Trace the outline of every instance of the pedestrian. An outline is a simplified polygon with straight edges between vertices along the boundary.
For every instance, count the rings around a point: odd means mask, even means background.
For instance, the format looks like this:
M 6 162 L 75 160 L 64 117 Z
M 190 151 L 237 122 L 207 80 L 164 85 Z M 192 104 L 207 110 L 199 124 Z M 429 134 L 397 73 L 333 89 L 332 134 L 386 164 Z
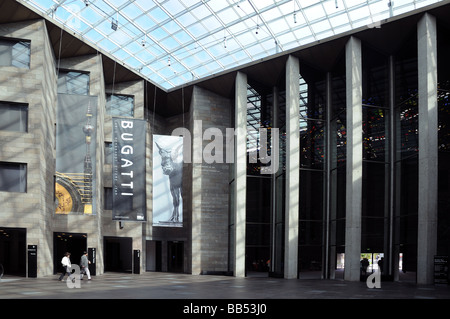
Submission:
M 382 256 L 381 258 L 378 262 L 378 264 L 379 272 L 382 273 L 383 271 L 383 263 L 384 259 Z
M 360 263 L 361 265 L 361 271 L 363 276 L 367 275 L 367 269 L 369 265 L 369 262 L 367 258 L 363 258 Z
M 83 255 L 81 256 L 80 265 L 81 270 L 80 271 L 80 280 L 84 280 L 83 279 L 85 273 L 88 277 L 88 280 L 91 280 L 91 277 L 89 269 L 89 264 L 91 264 L 92 263 L 88 260 L 87 253 L 88 252 L 83 252 Z
M 73 282 L 75 278 L 72 278 L 71 271 L 71 266 L 70 255 L 72 255 L 68 252 L 67 251 L 61 261 L 62 265 L 64 269 L 60 277 L 59 276 L 59 281 L 63 281 L 64 275 L 65 277 L 66 273 Z

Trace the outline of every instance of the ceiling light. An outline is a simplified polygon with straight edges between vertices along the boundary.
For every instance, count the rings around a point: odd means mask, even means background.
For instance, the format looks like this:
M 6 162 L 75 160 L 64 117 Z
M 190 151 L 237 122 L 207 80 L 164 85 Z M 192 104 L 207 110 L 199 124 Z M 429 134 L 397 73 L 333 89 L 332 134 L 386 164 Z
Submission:
M 118 26 L 118 20 L 116 20 L 113 18 L 112 17 L 111 30 L 112 28 L 115 32 L 117 30 Z

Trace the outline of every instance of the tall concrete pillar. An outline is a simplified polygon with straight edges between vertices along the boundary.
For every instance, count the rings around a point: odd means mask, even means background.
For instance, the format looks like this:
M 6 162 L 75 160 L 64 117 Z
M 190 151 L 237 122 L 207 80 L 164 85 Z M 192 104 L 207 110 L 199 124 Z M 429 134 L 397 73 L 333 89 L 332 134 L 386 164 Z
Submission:
M 331 219 L 332 200 L 331 191 L 331 178 L 332 156 L 331 120 L 332 101 L 331 96 L 332 96 L 331 89 L 331 73 L 327 71 L 326 78 L 326 128 L 327 128 L 325 137 L 326 141 L 325 161 L 326 169 L 326 181 L 325 204 L 326 215 L 324 227 L 325 227 L 325 234 L 324 241 L 325 249 L 323 263 L 322 261 L 323 269 L 322 274 L 324 279 L 335 279 L 335 272 L 336 254 L 335 249 L 332 248 L 330 239 L 331 233 L 331 227 L 330 223 Z
M 234 194 L 235 209 L 234 216 L 235 217 L 234 224 L 235 229 L 233 241 L 234 253 L 234 276 L 239 277 L 245 277 L 245 257 L 246 223 L 246 197 L 247 153 L 247 75 L 238 71 L 236 78 L 235 87 L 235 162 L 234 167 L 235 171 Z
M 197 107 L 198 101 L 197 93 L 199 88 L 195 87 L 194 86 L 191 104 L 191 109 L 193 121 L 192 128 L 193 126 L 192 157 L 192 196 L 192 228 L 191 251 L 192 255 L 191 262 L 191 274 L 196 275 L 201 274 L 202 270 L 202 220 L 202 176 L 203 178 L 202 169 L 202 159 L 203 160 L 202 156 L 203 144 L 202 137 L 203 135 L 201 121 L 196 120 L 199 112 Z
M 435 18 L 427 13 L 422 18 L 418 24 L 418 76 L 419 98 L 419 159 L 418 222 L 418 249 L 417 284 L 433 284 L 433 258 L 436 253 L 437 241 L 437 219 L 438 167 L 438 129 L 437 90 L 437 63 L 436 22 Z
M 346 110 L 347 118 L 347 122 L 346 126 L 347 132 L 346 188 L 346 220 L 345 243 L 345 263 L 344 280 L 353 281 L 360 281 L 361 230 L 362 187 L 362 79 L 362 59 L 361 44 L 360 40 L 352 36 L 346 44 L 346 96 L 347 106 Z
M 297 278 L 298 250 L 299 207 L 299 150 L 299 62 L 297 58 L 289 55 L 286 65 L 286 184 L 285 207 L 285 248 L 284 277 L 288 279 Z
M 272 215 L 271 217 L 273 221 L 271 226 L 271 230 L 273 235 L 271 239 L 271 260 L 269 272 L 275 272 L 275 269 L 279 270 L 279 268 L 275 268 L 275 263 L 281 264 L 279 261 L 280 252 L 277 248 L 279 247 L 277 237 L 278 231 L 276 226 L 277 216 L 277 198 L 278 194 L 277 185 L 277 175 L 279 174 L 278 172 L 271 175 L 272 201 Z M 272 128 L 276 128 L 279 129 L 279 90 L 277 86 L 274 86 L 272 92 L 273 96 L 272 113 Z M 278 154 L 274 156 L 280 156 Z

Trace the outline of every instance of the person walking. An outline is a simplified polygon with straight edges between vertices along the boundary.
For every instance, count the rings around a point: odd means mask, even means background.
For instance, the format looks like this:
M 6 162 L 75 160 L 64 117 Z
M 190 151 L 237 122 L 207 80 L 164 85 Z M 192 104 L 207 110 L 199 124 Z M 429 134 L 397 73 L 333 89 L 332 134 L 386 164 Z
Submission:
M 61 261 L 62 265 L 64 269 L 60 277 L 59 276 L 59 281 L 63 281 L 64 276 L 67 274 L 72 281 L 74 281 L 74 278 L 72 278 L 71 271 L 71 266 L 70 255 L 72 255 L 68 252 L 67 251 Z
M 85 273 L 88 277 L 88 280 L 91 280 L 91 277 L 89 269 L 89 264 L 92 263 L 88 260 L 87 253 L 88 252 L 83 252 L 83 255 L 81 256 L 80 265 L 81 270 L 80 271 L 80 280 L 84 280 L 83 279 Z
M 384 259 L 382 256 L 381 258 L 378 262 L 378 268 L 380 273 L 384 272 L 383 271 L 383 265 Z
M 361 272 L 363 276 L 366 276 L 367 274 L 367 269 L 369 265 L 370 264 L 368 259 L 367 258 L 363 258 L 360 262 L 361 266 Z

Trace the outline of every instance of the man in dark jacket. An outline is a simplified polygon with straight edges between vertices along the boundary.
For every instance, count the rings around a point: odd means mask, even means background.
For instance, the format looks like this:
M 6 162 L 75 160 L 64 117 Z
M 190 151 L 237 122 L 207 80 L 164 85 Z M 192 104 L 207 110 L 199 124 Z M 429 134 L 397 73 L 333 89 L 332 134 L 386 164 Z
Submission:
M 83 279 L 85 273 L 88 277 L 88 280 L 92 280 L 91 279 L 89 268 L 90 261 L 89 261 L 87 256 L 87 252 L 83 252 L 83 254 L 80 261 L 80 280 L 84 280 Z

